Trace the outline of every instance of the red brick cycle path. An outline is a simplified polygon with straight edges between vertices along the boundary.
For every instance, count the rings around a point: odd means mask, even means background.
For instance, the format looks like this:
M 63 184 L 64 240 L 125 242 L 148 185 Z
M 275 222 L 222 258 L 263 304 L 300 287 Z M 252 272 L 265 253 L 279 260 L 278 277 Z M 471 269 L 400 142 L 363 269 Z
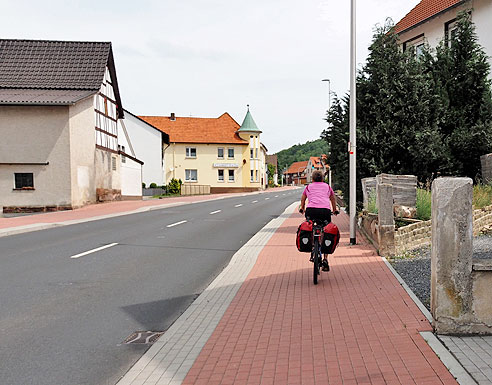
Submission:
M 312 281 L 312 266 L 308 260 L 308 254 L 300 254 L 295 247 L 295 232 L 301 220 L 300 214 L 293 214 L 280 227 L 260 254 L 255 265 L 212 335 L 205 345 L 183 383 L 188 385 L 245 384 L 456 384 L 455 380 L 418 332 L 433 330 L 429 323 L 374 250 L 359 235 L 357 246 L 349 246 L 348 215 L 342 214 L 334 220 L 341 229 L 341 244 L 330 260 L 331 272 L 321 274 L 319 285 L 315 286 Z

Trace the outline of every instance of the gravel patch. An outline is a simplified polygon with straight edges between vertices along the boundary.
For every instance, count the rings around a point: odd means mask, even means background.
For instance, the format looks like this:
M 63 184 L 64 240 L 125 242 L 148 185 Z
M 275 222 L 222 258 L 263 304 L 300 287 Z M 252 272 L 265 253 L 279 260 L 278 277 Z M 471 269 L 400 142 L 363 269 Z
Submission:
M 401 277 L 428 310 L 430 310 L 430 289 L 431 271 L 430 246 L 426 246 L 406 252 L 405 254 L 396 257 L 390 262 Z M 473 242 L 474 258 L 487 259 L 492 259 L 492 235 L 483 235 L 474 238 Z

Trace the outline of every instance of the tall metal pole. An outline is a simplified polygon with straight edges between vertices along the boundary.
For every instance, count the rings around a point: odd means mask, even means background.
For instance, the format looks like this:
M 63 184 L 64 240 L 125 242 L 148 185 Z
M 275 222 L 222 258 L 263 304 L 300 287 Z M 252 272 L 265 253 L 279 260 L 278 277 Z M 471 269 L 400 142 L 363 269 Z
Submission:
M 356 243 L 356 0 L 351 0 L 351 33 L 350 76 L 350 132 L 349 155 L 350 187 L 350 202 L 349 206 L 350 222 L 350 244 L 355 245 Z

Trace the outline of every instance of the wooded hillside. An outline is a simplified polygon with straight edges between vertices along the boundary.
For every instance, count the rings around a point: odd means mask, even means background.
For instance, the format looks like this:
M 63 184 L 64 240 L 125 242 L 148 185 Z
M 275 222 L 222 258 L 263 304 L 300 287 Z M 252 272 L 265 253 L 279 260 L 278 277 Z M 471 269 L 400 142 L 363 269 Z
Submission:
M 281 174 L 285 167 L 287 167 L 294 162 L 299 161 L 303 161 L 307 160 L 313 156 L 319 157 L 322 153 L 328 155 L 329 149 L 328 143 L 322 139 L 318 139 L 313 141 L 309 141 L 303 144 L 298 144 L 277 153 L 278 160 L 279 174 Z

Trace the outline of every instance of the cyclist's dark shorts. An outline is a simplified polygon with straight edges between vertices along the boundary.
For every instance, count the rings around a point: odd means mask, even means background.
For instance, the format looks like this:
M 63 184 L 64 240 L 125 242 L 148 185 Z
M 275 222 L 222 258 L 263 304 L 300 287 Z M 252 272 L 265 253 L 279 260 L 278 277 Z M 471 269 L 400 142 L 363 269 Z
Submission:
M 330 209 L 322 208 L 316 208 L 310 207 L 312 208 L 306 208 L 305 213 L 305 217 L 314 220 L 318 219 L 319 220 L 324 220 L 331 221 L 331 211 Z

